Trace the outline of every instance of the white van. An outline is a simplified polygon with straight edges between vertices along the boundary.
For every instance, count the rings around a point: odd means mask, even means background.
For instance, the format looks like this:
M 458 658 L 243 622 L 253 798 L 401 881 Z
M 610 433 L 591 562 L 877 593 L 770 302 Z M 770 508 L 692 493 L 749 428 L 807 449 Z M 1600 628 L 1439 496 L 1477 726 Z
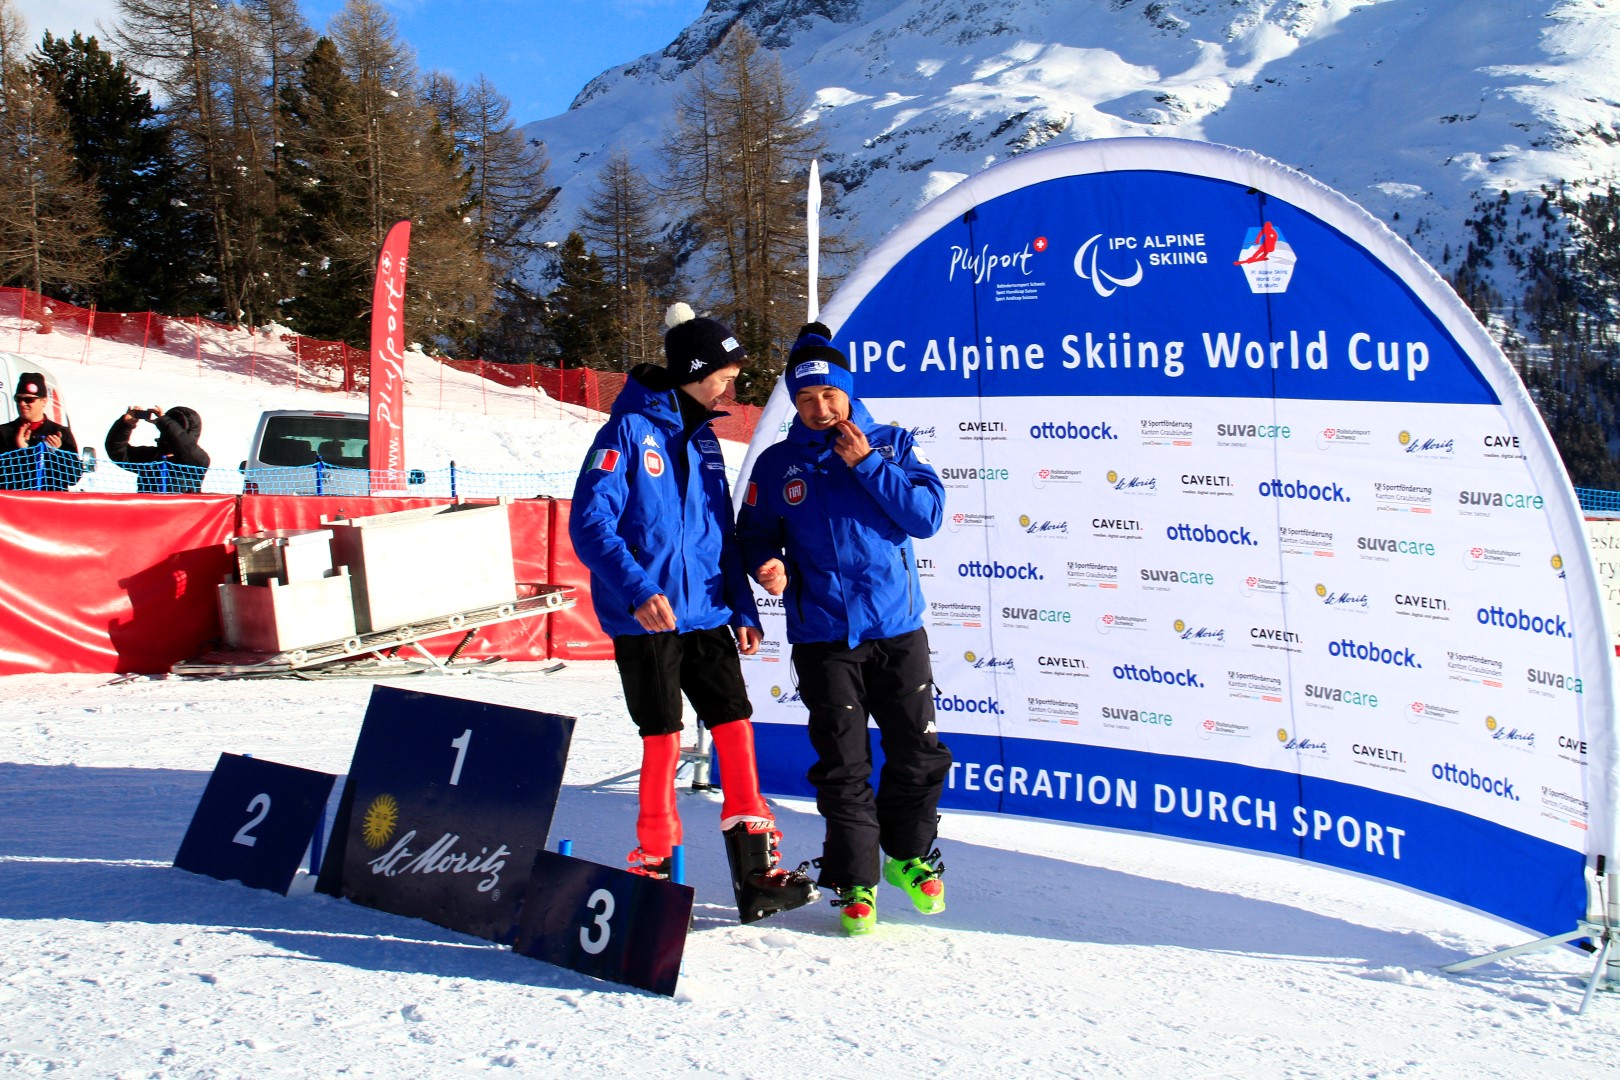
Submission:
M 244 492 L 250 494 L 319 494 L 358 495 L 371 494 L 369 466 L 369 422 L 367 414 L 304 410 L 273 410 L 262 413 L 250 444 L 248 457 L 239 465 L 244 474 Z M 420 470 L 411 470 L 409 483 L 424 483 Z

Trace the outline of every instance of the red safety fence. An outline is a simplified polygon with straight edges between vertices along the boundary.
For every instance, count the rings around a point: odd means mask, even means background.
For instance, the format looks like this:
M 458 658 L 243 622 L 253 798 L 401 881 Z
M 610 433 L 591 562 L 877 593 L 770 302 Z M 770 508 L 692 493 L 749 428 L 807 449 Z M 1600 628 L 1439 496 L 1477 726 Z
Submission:
M 88 363 L 95 341 L 108 341 L 141 348 L 138 363 L 144 366 L 147 350 L 196 360 L 200 372 L 205 365 L 255 376 L 266 364 L 291 362 L 291 371 L 276 372 L 276 379 L 291 379 L 295 388 L 350 393 L 369 388 L 369 352 L 346 344 L 291 334 L 276 335 L 275 343 L 285 349 L 267 349 L 272 339 L 252 329 L 213 322 L 197 316 L 178 318 L 150 312 L 122 313 L 85 309 L 20 288 L 0 288 L 0 318 L 13 317 L 17 320 L 13 341 L 0 331 L 0 348 L 11 347 L 20 353 L 79 363 Z M 586 368 L 557 368 L 432 357 L 445 366 L 505 387 L 525 387 L 542 391 L 554 400 L 607 413 L 622 388 L 625 374 Z M 761 409 L 726 400 L 718 407 L 729 415 L 714 425 L 717 434 L 724 439 L 746 442 L 752 437 Z
M 205 653 L 222 633 L 217 587 L 237 569 L 230 538 L 275 529 L 319 528 L 321 516 L 359 517 L 430 505 L 449 505 L 449 500 L 336 497 L 114 494 L 0 492 L 0 610 L 0 675 L 68 672 L 157 674 Z M 611 658 L 613 646 L 597 624 L 589 599 L 589 575 L 573 552 L 567 535 L 568 502 L 537 498 L 510 502 L 514 577 L 520 597 L 533 594 L 532 583 L 575 586 L 575 608 L 483 628 L 459 656 L 519 660 Z M 453 632 L 421 643 L 437 656 L 447 655 L 462 639 Z

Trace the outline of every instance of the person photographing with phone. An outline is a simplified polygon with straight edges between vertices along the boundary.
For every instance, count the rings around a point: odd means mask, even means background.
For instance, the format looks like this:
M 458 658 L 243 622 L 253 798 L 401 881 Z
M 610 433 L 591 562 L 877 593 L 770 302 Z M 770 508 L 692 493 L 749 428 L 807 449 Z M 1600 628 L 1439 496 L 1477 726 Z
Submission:
M 25 372 L 20 375 L 14 398 L 19 418 L 0 426 L 0 489 L 17 490 L 65 491 L 80 479 L 83 469 L 74 435 L 68 427 L 46 417 L 48 392 L 44 376 L 36 372 Z
M 202 429 L 201 417 L 195 410 L 182 406 L 174 407 L 165 412 L 162 408 L 131 405 L 112 425 L 103 444 L 109 459 L 137 475 L 137 491 L 157 493 L 198 493 L 211 458 L 197 443 Z M 158 432 L 155 445 L 130 445 L 131 436 L 142 421 L 149 424 Z

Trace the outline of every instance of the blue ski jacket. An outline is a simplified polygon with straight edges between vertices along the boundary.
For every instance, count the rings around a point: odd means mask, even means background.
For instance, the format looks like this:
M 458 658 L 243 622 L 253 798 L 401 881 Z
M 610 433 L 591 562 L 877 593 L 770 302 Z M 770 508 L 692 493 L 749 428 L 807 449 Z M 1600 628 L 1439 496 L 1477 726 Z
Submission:
M 709 412 L 689 430 L 683 423 L 678 389 L 654 389 L 664 383 L 662 368 L 640 364 L 627 380 L 590 449 L 575 488 L 568 529 L 576 553 L 590 571 L 593 604 L 599 622 L 607 635 L 646 634 L 632 613 L 660 592 L 669 600 L 680 633 L 729 625 L 759 628 L 757 609 L 737 551 L 728 481 L 719 441 L 708 425 L 722 413 Z
M 863 641 L 893 637 L 922 627 L 925 608 L 911 539 L 934 536 L 943 522 L 944 487 L 937 473 L 919 452 L 908 430 L 876 423 L 859 399 L 851 400 L 851 419 L 865 434 L 874 451 L 851 468 L 834 451 L 835 431 L 815 432 L 795 418 L 784 440 L 762 451 L 752 468 L 737 526 L 743 561 L 751 575 L 770 558 L 782 558 L 789 578 L 783 600 L 790 643 L 845 641 L 851 648 Z

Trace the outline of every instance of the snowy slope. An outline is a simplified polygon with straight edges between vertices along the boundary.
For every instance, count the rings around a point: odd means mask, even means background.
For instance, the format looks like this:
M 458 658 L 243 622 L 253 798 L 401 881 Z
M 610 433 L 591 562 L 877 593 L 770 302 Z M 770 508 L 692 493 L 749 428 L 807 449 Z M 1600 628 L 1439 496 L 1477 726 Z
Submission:
M 711 795 L 682 797 L 697 911 L 674 1001 L 597 982 L 443 930 L 313 894 L 304 876 L 287 899 L 169 868 L 216 757 L 224 750 L 342 774 L 347 769 L 370 689 L 364 681 L 222 681 L 26 675 L 0 678 L 0 1075 L 82 1077 L 468 1076 L 539 1077 L 1157 1077 L 1595 1078 L 1612 1076 L 1620 1053 L 1620 994 L 1603 994 L 1584 1019 L 1574 1016 L 1589 960 L 1571 951 L 1534 955 L 1453 977 L 1438 966 L 1524 938 L 1496 921 L 1385 885 L 1284 859 L 1048 823 L 949 812 L 941 825 L 951 907 L 931 920 L 912 914 L 892 888 L 880 892 L 881 928 L 870 940 L 843 939 L 826 904 L 741 928 L 735 920 Z M 634 783 L 609 780 L 634 768 L 639 748 L 612 664 L 575 662 L 551 676 L 521 664 L 497 677 L 522 685 L 537 707 L 579 718 L 552 838 L 573 838 L 577 855 L 617 865 L 633 843 Z M 222 426 L 235 409 L 304 401 L 293 389 L 149 357 L 143 372 L 62 362 L 81 424 L 129 399 L 186 402 Z M 425 382 L 413 391 L 418 447 L 460 448 L 494 427 L 523 459 L 549 462 L 583 422 L 514 395 L 484 395 L 447 379 L 442 410 Z M 811 804 L 781 803 L 789 859 L 815 854 L 821 827 Z M 452 694 L 466 675 L 406 684 Z
M 560 232 L 571 226 L 608 151 L 623 146 L 649 175 L 659 174 L 657 151 L 686 73 L 736 20 L 745 21 L 780 58 L 811 102 L 808 114 L 830 144 L 822 174 L 843 188 L 841 228 L 870 245 L 927 200 L 999 160 L 1054 141 L 1165 134 L 1250 148 L 1294 167 L 1346 194 L 1389 223 L 1437 267 L 1466 240 L 1463 223 L 1478 196 L 1614 177 L 1620 170 L 1620 13 L 1611 0 L 1014 0 L 713 0 L 702 17 L 665 50 L 601 75 L 584 89 L 569 112 L 524 129 L 547 144 L 562 193 L 552 220 Z

